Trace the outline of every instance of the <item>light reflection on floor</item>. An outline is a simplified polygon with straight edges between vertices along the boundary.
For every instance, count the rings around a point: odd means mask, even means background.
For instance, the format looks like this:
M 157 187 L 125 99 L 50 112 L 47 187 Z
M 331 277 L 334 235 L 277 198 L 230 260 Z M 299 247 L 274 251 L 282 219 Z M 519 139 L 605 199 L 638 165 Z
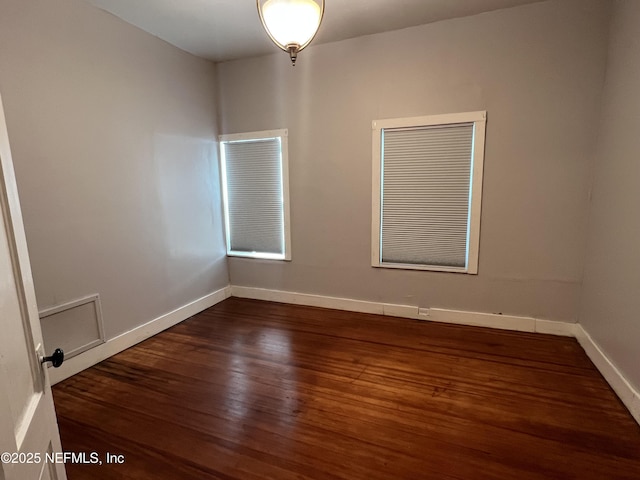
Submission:
M 294 369 L 291 364 L 292 357 L 290 332 L 269 328 L 241 332 L 235 338 L 231 347 L 235 353 L 231 355 L 228 364 L 229 372 L 224 401 L 229 421 L 225 428 L 229 434 L 237 439 L 238 444 L 242 444 L 242 439 L 252 435 L 246 428 L 247 424 L 260 424 L 259 418 L 265 415 L 277 416 L 282 427 L 290 429 L 295 428 L 295 416 L 298 411 L 298 393 L 296 389 L 297 381 Z M 262 385 L 261 395 L 278 395 L 278 402 L 274 408 L 273 398 L 265 400 L 251 389 L 257 385 Z M 273 375 L 264 376 L 264 364 L 269 365 L 273 371 Z M 265 390 L 264 385 L 271 387 Z M 248 351 L 255 355 L 247 355 Z M 261 371 L 260 377 L 256 372 Z

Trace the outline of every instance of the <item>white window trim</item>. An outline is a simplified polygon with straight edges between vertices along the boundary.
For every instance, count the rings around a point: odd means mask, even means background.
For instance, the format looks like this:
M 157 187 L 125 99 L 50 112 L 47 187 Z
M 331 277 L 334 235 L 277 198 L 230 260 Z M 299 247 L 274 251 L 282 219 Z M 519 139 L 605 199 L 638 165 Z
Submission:
M 218 138 L 220 145 L 219 151 L 220 155 L 221 175 L 223 194 L 225 235 L 226 242 L 227 256 L 262 259 L 269 260 L 278 260 L 291 261 L 292 256 L 291 251 L 290 212 L 289 179 L 288 148 L 288 129 L 272 130 L 221 135 Z M 284 246 L 284 255 L 254 252 L 236 252 L 231 250 L 230 245 L 230 236 L 226 167 L 224 149 L 221 142 L 239 142 L 255 140 L 272 139 L 279 138 L 281 143 L 281 169 L 283 197 Z
M 486 123 L 487 115 L 486 111 L 471 112 L 392 119 L 377 120 L 372 122 L 372 149 L 373 153 L 372 180 L 372 266 L 376 267 L 474 274 L 478 274 L 478 265 L 480 234 L 480 226 Z M 382 193 L 381 189 L 382 159 L 381 137 L 383 129 L 441 125 L 474 122 L 473 164 L 471 175 L 470 193 L 471 201 L 469 212 L 468 234 L 466 268 L 386 263 L 381 262 L 381 207 Z

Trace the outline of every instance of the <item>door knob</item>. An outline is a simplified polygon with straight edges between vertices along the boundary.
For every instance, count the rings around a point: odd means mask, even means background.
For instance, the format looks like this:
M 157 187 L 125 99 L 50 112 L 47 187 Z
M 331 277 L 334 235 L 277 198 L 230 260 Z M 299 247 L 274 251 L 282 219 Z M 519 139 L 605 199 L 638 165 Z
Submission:
M 49 356 L 42 358 L 41 363 L 51 362 L 53 367 L 57 368 L 61 366 L 64 360 L 64 353 L 62 349 L 58 348 L 57 347 L 51 356 Z

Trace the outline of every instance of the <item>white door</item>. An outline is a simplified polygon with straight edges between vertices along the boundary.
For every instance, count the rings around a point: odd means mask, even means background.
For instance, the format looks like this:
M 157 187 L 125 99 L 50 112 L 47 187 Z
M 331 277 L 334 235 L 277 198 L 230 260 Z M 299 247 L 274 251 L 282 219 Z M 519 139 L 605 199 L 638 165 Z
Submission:
M 2 103 L 0 98 L 0 348 L 0 452 L 1 458 L 0 480 L 66 480 L 64 464 L 55 462 L 55 452 L 61 452 L 60 441 L 49 379 L 45 368 L 39 358 L 44 355 L 41 330 L 35 296 L 31 271 Z

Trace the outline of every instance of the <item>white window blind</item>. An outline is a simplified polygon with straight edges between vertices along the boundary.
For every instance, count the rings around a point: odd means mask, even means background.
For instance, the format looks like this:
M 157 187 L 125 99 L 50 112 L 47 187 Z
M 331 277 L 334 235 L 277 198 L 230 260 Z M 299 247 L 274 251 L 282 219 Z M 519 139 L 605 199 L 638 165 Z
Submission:
M 383 173 L 382 262 L 461 267 L 466 265 L 467 231 L 469 212 L 469 187 L 473 130 L 473 124 L 383 130 Z
M 286 146 L 286 135 L 273 135 L 274 132 L 258 132 L 253 134 L 245 134 L 221 137 L 221 142 L 227 235 L 227 247 L 229 255 L 234 255 L 264 258 L 283 259 L 287 258 L 288 205 L 284 205 L 287 195 L 284 180 L 284 157 L 283 138 Z
M 379 177 L 374 181 L 374 207 L 375 211 L 374 226 L 378 230 L 374 236 L 374 252 L 373 265 L 454 271 L 474 273 L 477 269 L 477 254 L 479 238 L 479 210 L 482 170 L 482 153 L 484 149 L 484 114 L 479 120 L 477 114 L 457 115 L 381 121 L 374 124 L 374 162 L 379 162 L 373 173 Z M 482 135 L 482 142 L 477 143 L 478 132 Z M 482 124 L 481 132 L 477 131 L 480 120 Z

